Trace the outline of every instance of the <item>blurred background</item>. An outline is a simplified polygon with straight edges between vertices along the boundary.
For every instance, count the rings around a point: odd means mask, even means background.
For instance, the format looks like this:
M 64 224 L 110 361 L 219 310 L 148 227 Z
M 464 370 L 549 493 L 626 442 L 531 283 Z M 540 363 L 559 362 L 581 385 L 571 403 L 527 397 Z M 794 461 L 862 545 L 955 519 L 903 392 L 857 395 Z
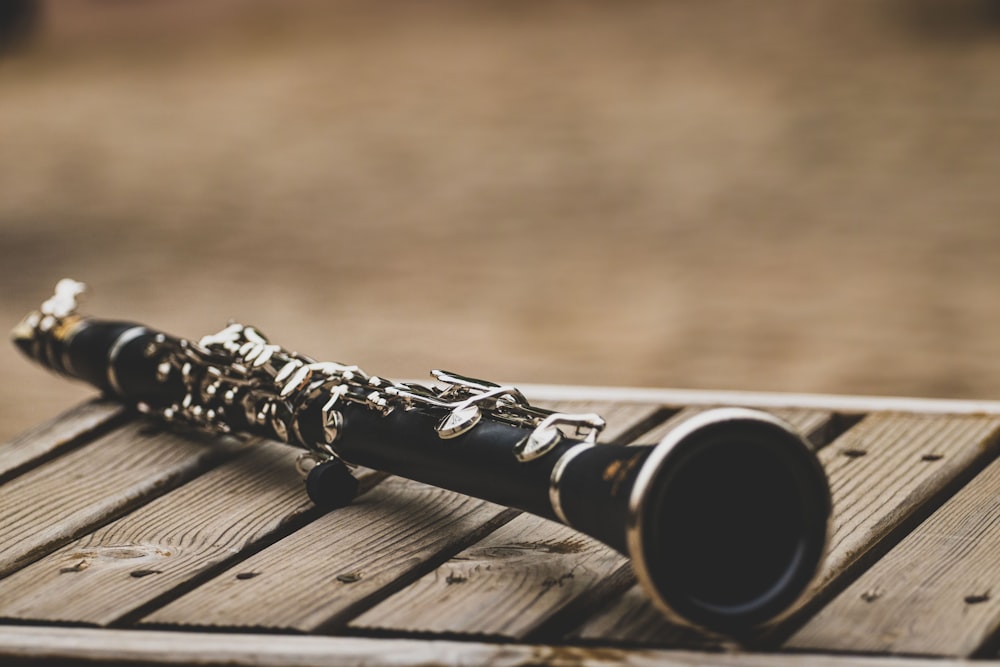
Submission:
M 501 0 L 488 1 L 134 0 L 4 1 L 0 39 L 0 321 L 8 328 L 47 297 L 58 278 L 71 275 L 90 284 L 92 313 L 141 321 L 193 338 L 217 330 L 231 317 L 257 325 L 278 343 L 319 358 L 349 362 L 391 378 L 420 378 L 437 366 L 497 381 L 1000 398 L 1000 3 L 995 0 L 842 0 L 823 2 Z M 0 440 L 93 393 L 35 369 L 5 344 L 0 347 Z

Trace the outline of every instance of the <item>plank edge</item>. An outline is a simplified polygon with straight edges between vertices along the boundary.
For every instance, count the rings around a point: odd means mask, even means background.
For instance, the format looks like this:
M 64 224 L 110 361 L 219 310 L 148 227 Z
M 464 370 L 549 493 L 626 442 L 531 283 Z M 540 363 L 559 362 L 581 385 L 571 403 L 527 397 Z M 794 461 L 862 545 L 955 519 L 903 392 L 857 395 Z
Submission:
M 711 665 L 768 664 L 791 667 L 812 664 L 836 667 L 851 665 L 897 667 L 953 667 L 970 664 L 964 661 L 799 654 L 710 654 L 687 651 L 637 649 L 633 650 L 557 645 L 508 644 L 443 640 L 381 639 L 362 637 L 338 637 L 179 632 L 152 630 L 102 630 L 87 628 L 44 626 L 0 626 L 0 656 L 26 664 L 71 660 L 107 664 L 137 663 L 163 665 L 191 664 L 214 665 L 297 665 L 301 667 L 336 664 L 373 667 L 426 664 L 489 664 L 501 666 L 528 665 Z
M 648 402 L 675 405 L 716 405 L 722 403 L 754 408 L 792 408 L 815 409 L 848 412 L 905 412 L 947 415 L 975 414 L 980 415 L 1000 415 L 1000 401 L 906 397 L 741 391 L 724 391 L 692 389 L 530 384 L 518 384 L 519 388 L 532 400 L 603 400 L 615 402 Z

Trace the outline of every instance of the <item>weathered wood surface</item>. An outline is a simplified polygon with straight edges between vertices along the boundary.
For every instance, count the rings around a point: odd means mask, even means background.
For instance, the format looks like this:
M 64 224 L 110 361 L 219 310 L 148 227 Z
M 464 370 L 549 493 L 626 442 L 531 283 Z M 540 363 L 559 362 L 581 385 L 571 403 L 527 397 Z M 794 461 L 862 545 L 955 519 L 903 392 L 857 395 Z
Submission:
M 863 416 L 820 409 L 767 408 L 808 433 L 830 478 L 835 503 L 830 557 L 799 613 L 763 634 L 753 646 L 774 646 L 796 630 L 784 654 L 759 653 L 728 640 L 667 624 L 635 585 L 626 559 L 606 547 L 554 523 L 413 482 L 366 473 L 367 491 L 352 506 L 323 515 L 310 506 L 293 466 L 296 451 L 269 442 L 248 446 L 156 432 L 143 422 L 122 425 L 113 409 L 102 422 L 99 408 L 83 406 L 26 438 L 56 442 L 0 480 L 0 568 L 0 619 L 56 624 L 55 628 L 0 624 L 0 664 L 33 658 L 51 662 L 71 657 L 105 663 L 285 665 L 461 663 L 522 664 L 847 665 L 949 665 L 947 661 L 884 657 L 889 653 L 988 654 L 1000 641 L 1000 596 L 995 595 L 1000 559 L 1000 462 L 1000 416 L 873 413 Z M 609 420 L 603 442 L 655 442 L 680 419 L 707 406 L 561 401 L 549 405 L 564 411 L 601 413 Z M 727 650 L 731 653 L 653 650 L 681 646 Z M 348 637 L 279 636 L 274 631 L 352 635 Z M 832 655 L 859 651 L 883 654 L 869 657 Z M 66 623 L 123 628 L 69 628 Z
M 996 666 L 997 662 L 969 662 L 954 660 L 799 654 L 728 654 L 679 651 L 513 644 L 494 644 L 470 641 L 304 636 L 260 635 L 140 630 L 99 630 L 87 628 L 0 627 L 0 653 L 10 661 L 23 660 L 62 665 L 77 658 L 89 664 L 198 665 L 252 667 L 398 667 L 402 665 L 490 665 L 494 667 L 608 667 L 620 665 L 643 667 L 946 667 Z
M 569 637 L 575 641 L 582 640 L 589 645 L 603 644 L 698 648 L 707 648 L 713 651 L 728 647 L 738 647 L 733 641 L 725 637 L 669 622 L 653 604 L 641 586 L 634 584 L 621 597 L 608 603 L 583 622 Z
M 634 579 L 627 559 L 603 544 L 568 528 L 531 515 L 522 515 L 466 549 L 438 568 L 362 615 L 349 625 L 355 629 L 390 631 L 398 633 L 465 634 L 523 640 L 538 633 L 561 616 L 581 614 L 625 587 Z
M 102 429 L 120 423 L 126 411 L 120 403 L 96 399 L 81 404 L 5 443 L 0 446 L 0 483 L 94 435 Z
M 313 508 L 294 466 L 295 451 L 282 444 L 259 442 L 242 456 L 226 463 L 129 514 L 73 542 L 0 581 L 0 618 L 55 621 L 104 625 L 113 623 L 191 582 L 268 537 L 293 528 L 297 518 Z
M 236 450 L 233 442 L 200 440 L 165 432 L 143 435 L 144 424 L 132 423 L 13 479 L 0 487 L 0 576 L 5 576 L 34 560 L 199 474 Z
M 518 639 L 524 639 L 559 625 L 561 619 L 583 613 L 597 602 L 603 602 L 633 581 L 631 570 L 624 558 L 612 550 L 567 529 L 533 517 L 523 516 L 500 529 L 352 622 L 351 628 L 427 634 L 447 632 Z M 780 415 L 808 433 L 826 433 L 833 417 L 829 411 L 777 410 Z M 636 438 L 642 442 L 658 441 L 669 428 L 702 409 L 688 409 Z M 661 621 L 662 615 L 654 611 L 656 618 Z
M 958 482 L 966 480 L 997 455 L 1000 444 L 1000 418 L 974 416 L 944 417 L 887 413 L 868 416 L 831 445 L 818 453 L 829 477 L 834 505 L 832 534 L 828 557 L 820 572 L 816 587 L 817 591 L 824 590 L 850 570 L 865 554 L 898 531 L 906 529 Z
M 266 628 L 309 632 L 335 625 L 417 577 L 511 517 L 513 511 L 476 499 L 399 478 L 389 478 L 356 500 L 351 506 L 328 513 L 142 620 L 144 624 Z
M 887 413 L 869 415 L 820 452 L 819 457 L 830 479 L 834 508 L 829 554 L 812 589 L 807 594 L 804 604 L 822 600 L 838 580 L 852 576 L 864 556 L 920 515 L 926 506 L 935 502 L 957 480 L 980 467 L 997 453 L 1000 419 L 993 417 L 963 416 L 946 417 Z M 624 641 L 657 645 L 697 644 L 704 639 L 667 622 L 639 590 L 630 592 L 588 621 L 577 635 L 583 639 Z
M 790 648 L 952 656 L 971 655 L 1000 630 L 1000 463 L 998 459 L 806 624 L 788 643 Z
M 544 632 L 562 619 L 583 614 L 589 607 L 626 587 L 634 578 L 626 559 L 611 549 L 576 532 L 532 516 L 522 515 L 350 623 L 351 628 L 398 632 L 467 634 L 522 639 Z M 614 417 L 600 439 L 604 442 L 625 443 L 645 437 L 650 428 L 656 428 L 677 410 L 643 403 L 609 405 L 599 402 L 562 402 L 552 406 L 563 411 L 583 412 L 594 411 Z
M 200 625 L 230 627 L 262 627 L 308 631 L 342 624 L 367 606 L 392 593 L 517 514 L 493 504 L 399 479 L 386 481 L 345 509 L 336 511 L 260 552 L 239 566 L 241 573 L 255 575 L 248 579 L 225 574 L 159 610 L 142 621 L 149 624 L 188 624 L 195 618 Z M 661 413 L 660 406 L 556 403 L 552 407 L 562 410 L 594 410 L 605 416 L 612 439 L 645 427 Z M 288 606 L 272 600 L 275 586 L 288 591 Z

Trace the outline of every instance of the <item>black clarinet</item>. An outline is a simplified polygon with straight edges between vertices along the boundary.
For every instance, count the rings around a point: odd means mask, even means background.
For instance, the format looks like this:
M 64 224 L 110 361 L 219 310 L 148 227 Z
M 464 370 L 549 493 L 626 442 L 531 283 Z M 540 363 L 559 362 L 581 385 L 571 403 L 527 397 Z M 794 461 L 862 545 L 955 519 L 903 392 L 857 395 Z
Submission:
M 14 329 L 13 340 L 24 353 L 52 370 L 88 382 L 146 414 L 221 434 L 247 434 L 278 440 L 304 450 L 299 462 L 311 499 L 327 508 L 349 504 L 358 487 L 347 466 L 363 466 L 463 493 L 554 520 L 594 537 L 630 557 L 636 577 L 654 602 L 673 621 L 738 635 L 789 611 L 815 575 L 826 550 L 831 503 L 828 481 L 809 444 L 787 424 L 767 413 L 735 408 L 710 409 L 680 423 L 655 445 L 598 444 L 604 420 L 596 414 L 565 414 L 531 405 L 517 388 L 434 370 L 435 384 L 396 382 L 367 374 L 356 366 L 316 361 L 272 344 L 255 328 L 234 323 L 196 343 L 132 323 L 95 319 L 77 313 L 77 299 L 85 286 L 68 278 L 57 285 L 56 294 Z

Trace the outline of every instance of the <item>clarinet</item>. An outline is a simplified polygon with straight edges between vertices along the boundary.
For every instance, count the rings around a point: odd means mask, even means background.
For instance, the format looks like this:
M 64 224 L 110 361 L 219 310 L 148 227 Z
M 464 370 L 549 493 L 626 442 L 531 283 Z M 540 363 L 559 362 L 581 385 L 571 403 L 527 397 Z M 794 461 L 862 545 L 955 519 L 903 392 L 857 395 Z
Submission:
M 39 310 L 29 314 L 13 332 L 14 343 L 29 357 L 58 373 L 86 381 L 145 414 L 214 433 L 271 438 L 303 450 L 298 463 L 312 501 L 327 509 L 350 504 L 359 486 L 348 468 L 362 466 L 456 491 L 557 521 L 597 539 L 629 557 L 638 582 L 670 621 L 737 636 L 791 611 L 816 574 L 826 550 L 831 504 L 829 485 L 810 445 L 786 423 L 766 413 L 738 408 L 715 408 L 682 421 L 655 445 L 599 444 L 597 438 L 606 422 L 597 414 L 568 414 L 532 406 L 518 388 L 434 370 L 435 384 L 396 382 L 368 374 L 356 366 L 314 360 L 274 345 L 255 328 L 234 323 L 196 343 L 132 323 L 97 319 L 77 314 L 77 302 L 85 285 L 65 278 Z

